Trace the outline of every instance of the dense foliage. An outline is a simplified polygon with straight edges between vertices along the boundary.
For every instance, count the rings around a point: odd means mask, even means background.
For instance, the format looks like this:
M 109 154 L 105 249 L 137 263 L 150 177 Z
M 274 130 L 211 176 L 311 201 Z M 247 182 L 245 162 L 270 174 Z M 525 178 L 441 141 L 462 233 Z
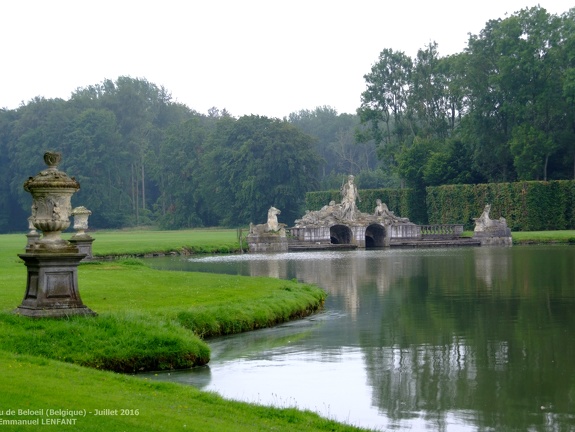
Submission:
M 503 182 L 526 180 L 568 179 L 575 177 L 575 8 L 560 16 L 552 15 L 539 6 L 522 10 L 506 18 L 489 21 L 479 35 L 470 35 L 467 48 L 459 54 L 441 57 L 435 42 L 418 51 L 414 60 L 402 52 L 384 49 L 369 73 L 365 75 L 366 87 L 359 112 L 362 123 L 367 126 L 359 138 L 377 141 L 379 155 L 389 168 L 396 171 L 409 187 L 420 188 L 444 184 Z
M 512 230 L 527 231 L 558 230 L 575 229 L 575 181 L 527 181 L 529 182 L 498 183 L 471 185 L 447 185 L 427 188 L 427 200 L 429 223 L 464 223 L 469 230 L 474 226 L 473 218 L 479 217 L 485 204 L 490 203 L 492 207 L 491 218 L 496 219 L 504 215 L 508 225 Z
M 334 172 L 318 154 L 315 138 L 303 132 L 290 121 L 257 116 L 246 116 L 236 119 L 224 110 L 212 109 L 205 116 L 171 100 L 166 90 L 143 79 L 120 77 L 114 82 L 106 80 L 101 84 L 77 90 L 69 100 L 36 98 L 15 110 L 0 110 L 0 232 L 26 230 L 32 197 L 22 189 L 23 181 L 46 168 L 41 157 L 48 150 L 63 152 L 63 161 L 60 168 L 80 182 L 81 190 L 73 196 L 73 206 L 83 205 L 92 211 L 89 225 L 97 229 L 156 224 L 163 228 L 180 228 L 204 226 L 237 226 L 265 222 L 268 208 L 273 205 L 282 210 L 282 222 L 290 223 L 301 214 L 306 192 L 318 187 L 318 171 Z M 321 108 L 314 113 L 328 112 L 334 125 L 328 133 L 356 126 L 359 122 L 355 116 L 340 117 L 331 108 Z M 321 139 L 331 141 L 324 133 Z M 340 165 L 337 159 L 331 164 Z

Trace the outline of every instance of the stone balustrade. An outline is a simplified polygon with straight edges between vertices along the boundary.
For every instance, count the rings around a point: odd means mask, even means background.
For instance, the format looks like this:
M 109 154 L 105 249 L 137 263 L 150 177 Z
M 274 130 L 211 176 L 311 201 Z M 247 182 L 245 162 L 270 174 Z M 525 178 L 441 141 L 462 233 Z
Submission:
M 420 225 L 421 234 L 423 239 L 434 239 L 432 238 L 443 239 L 457 238 L 462 235 L 464 224 L 441 224 L 439 225 Z

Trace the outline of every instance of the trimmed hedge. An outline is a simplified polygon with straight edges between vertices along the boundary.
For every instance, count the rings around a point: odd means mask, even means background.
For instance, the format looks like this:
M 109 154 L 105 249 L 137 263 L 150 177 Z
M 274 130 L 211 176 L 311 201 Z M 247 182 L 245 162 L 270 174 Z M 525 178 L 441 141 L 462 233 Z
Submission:
M 426 194 L 422 196 L 412 189 L 372 189 L 359 191 L 361 201 L 358 206 L 361 212 L 370 213 L 374 211 L 376 198 L 380 198 L 396 215 L 409 218 L 413 222 L 420 224 L 448 224 L 463 223 L 467 231 L 475 227 L 473 219 L 480 216 L 486 204 L 491 204 L 490 218 L 497 219 L 503 215 L 512 231 L 575 230 L 575 181 L 558 180 L 556 181 L 531 181 L 511 183 L 495 183 L 471 185 L 446 185 L 426 188 Z M 306 194 L 306 209 L 313 211 L 318 210 L 331 201 L 341 202 L 341 194 L 336 190 L 311 192 Z
M 456 223 L 464 223 L 466 229 L 472 229 L 474 225 L 473 218 L 479 217 L 486 203 L 491 204 L 490 218 L 496 219 L 502 216 L 506 218 L 508 226 L 515 231 L 537 231 L 575 229 L 575 181 L 534 181 L 510 183 L 496 183 L 472 185 L 447 185 L 427 188 L 427 210 L 430 224 Z

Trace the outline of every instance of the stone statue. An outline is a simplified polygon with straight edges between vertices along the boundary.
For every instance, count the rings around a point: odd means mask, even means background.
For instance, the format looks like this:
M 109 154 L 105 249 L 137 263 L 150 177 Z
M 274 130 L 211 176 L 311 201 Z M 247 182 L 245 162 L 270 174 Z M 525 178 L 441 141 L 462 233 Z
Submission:
M 342 211 L 341 218 L 345 220 L 355 220 L 355 214 L 357 209 L 356 204 L 356 200 L 359 200 L 361 202 L 358 192 L 357 188 L 354 182 L 354 176 L 349 174 L 347 183 L 342 186 L 340 191 L 342 196 Z
M 377 218 L 390 223 L 410 223 L 409 218 L 402 218 L 395 215 L 394 212 L 389 210 L 386 204 L 381 201 L 381 199 L 377 199 L 374 214 Z
M 363 213 L 356 207 L 356 200 L 361 201 L 357 188 L 354 182 L 354 176 L 349 174 L 347 183 L 343 184 L 340 190 L 342 197 L 342 202 L 338 204 L 334 201 L 330 201 L 328 205 L 324 205 L 320 210 L 314 211 L 307 210 L 301 219 L 296 219 L 294 228 L 308 228 L 331 227 L 335 225 L 362 226 L 367 226 L 371 224 L 389 225 L 396 224 L 412 224 L 409 219 L 396 216 L 380 199 L 375 200 L 377 205 L 373 214 Z
M 381 199 L 377 199 L 376 201 L 376 205 L 374 213 L 375 216 L 381 217 L 389 214 L 390 212 L 386 204 L 382 203 Z
M 272 205 L 268 211 L 268 216 L 267 220 L 268 230 L 271 231 L 278 231 L 279 227 L 277 216 L 282 212 L 273 206 Z
M 479 239 L 482 245 L 512 245 L 511 230 L 507 227 L 506 218 L 501 217 L 497 220 L 491 219 L 489 215 L 491 208 L 491 204 L 486 204 L 480 218 L 474 218 L 475 224 L 473 239 Z
M 491 208 L 491 204 L 486 204 L 482 213 L 480 217 L 474 219 L 476 225 L 474 231 L 475 232 L 497 231 L 502 230 L 507 230 L 507 226 L 505 218 L 501 217 L 499 220 L 495 220 L 491 219 L 489 215 Z
M 272 206 L 268 209 L 267 223 L 263 224 L 254 225 L 253 223 L 250 223 L 250 234 L 255 234 L 272 233 L 279 232 L 280 234 L 285 236 L 285 224 L 278 223 L 277 215 L 282 214 L 280 210 Z

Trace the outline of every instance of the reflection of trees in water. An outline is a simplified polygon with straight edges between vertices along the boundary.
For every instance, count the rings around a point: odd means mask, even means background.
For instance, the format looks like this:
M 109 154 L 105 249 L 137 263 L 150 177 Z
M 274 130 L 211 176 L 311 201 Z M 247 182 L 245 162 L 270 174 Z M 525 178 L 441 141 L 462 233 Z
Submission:
M 568 430 L 575 425 L 575 313 L 575 298 L 573 292 L 575 248 L 539 253 L 534 250 L 491 250 L 484 248 L 446 257 L 440 255 L 423 257 L 418 270 L 396 279 L 383 300 L 373 293 L 362 292 L 362 304 L 369 305 L 368 315 L 380 316 L 380 324 L 375 329 L 372 321 L 360 325 L 360 337 L 365 356 L 369 382 L 373 389 L 373 403 L 391 419 L 399 422 L 420 413 L 439 430 L 445 429 L 448 415 L 465 416 L 463 422 L 494 430 Z
M 307 283 L 313 283 L 325 289 L 332 296 L 336 296 L 343 301 L 343 309 L 355 318 L 364 300 L 362 292 L 365 287 L 376 287 L 378 296 L 383 295 L 398 280 L 420 271 L 421 257 L 415 256 L 404 256 L 400 258 L 390 254 L 373 255 L 367 260 L 363 254 L 358 256 L 353 254 L 340 255 L 334 255 L 332 259 L 306 259 L 294 261 L 283 260 L 257 261 L 250 262 L 250 276 L 267 276 L 283 278 L 290 278 L 293 273 L 298 279 Z

